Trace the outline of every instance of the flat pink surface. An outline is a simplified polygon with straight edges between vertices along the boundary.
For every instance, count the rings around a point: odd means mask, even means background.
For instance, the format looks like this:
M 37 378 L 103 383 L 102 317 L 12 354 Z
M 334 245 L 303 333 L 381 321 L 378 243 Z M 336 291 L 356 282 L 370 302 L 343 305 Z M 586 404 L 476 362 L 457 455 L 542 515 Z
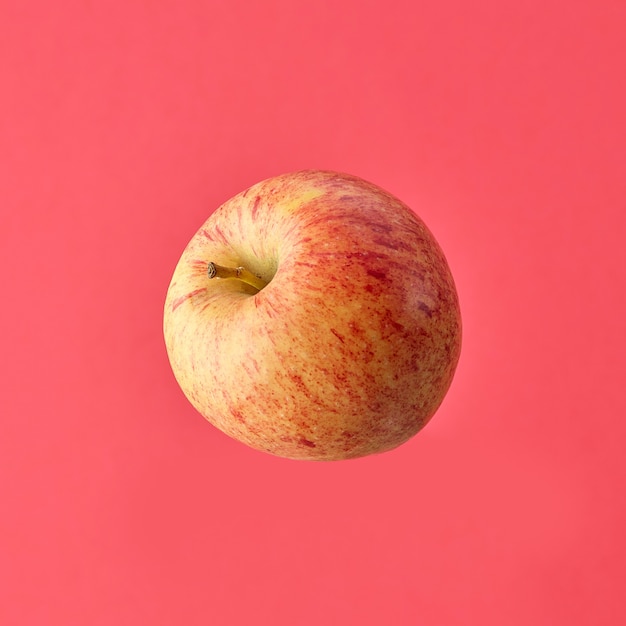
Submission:
M 626 4 L 622 1 L 347 1 L 23 2 L 5 0 L 0 6 L 0 244 L 2 357 L 0 364 L 0 618 L 2 626 L 217 625 L 614 625 L 626 622 L 625 456 L 626 144 L 625 38 Z M 216 206 L 258 180 L 302 167 L 336 169 L 365 177 L 400 197 L 418 212 L 441 242 L 456 278 L 464 319 L 464 348 L 456 379 L 440 411 L 420 435 L 393 453 L 346 463 L 306 464 L 269 457 L 228 439 L 195 413 L 172 379 L 161 335 L 162 306 L 170 275 L 186 242 Z

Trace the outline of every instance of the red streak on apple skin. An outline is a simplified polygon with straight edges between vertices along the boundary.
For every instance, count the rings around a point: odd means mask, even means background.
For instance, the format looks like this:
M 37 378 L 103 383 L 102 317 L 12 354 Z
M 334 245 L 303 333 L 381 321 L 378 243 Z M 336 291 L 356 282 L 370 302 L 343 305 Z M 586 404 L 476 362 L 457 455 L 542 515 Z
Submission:
M 193 259 L 190 264 L 194 275 L 199 276 L 206 276 L 207 270 L 207 261 L 200 259 Z
M 201 293 L 204 293 L 206 290 L 206 288 L 200 288 L 186 294 L 178 298 L 172 302 L 171 310 L 174 311 L 181 305 L 186 301 Z
M 245 416 L 242 413 L 242 412 L 237 409 L 233 408 L 231 408 L 231 413 L 236 420 L 240 423 L 245 424 L 246 422 Z
M 421 301 L 418 305 L 418 309 L 425 313 L 430 319 L 433 315 L 433 311 L 426 303 L 422 302 Z
M 394 250 L 403 250 L 410 253 L 413 249 L 411 245 L 402 241 L 398 240 L 392 240 L 381 238 L 372 240 L 377 244 L 389 249 Z
M 387 276 L 386 272 L 370 269 L 368 269 L 367 272 L 368 275 L 379 280 L 385 280 Z
M 260 371 L 259 365 L 256 359 L 250 358 L 245 362 L 241 364 L 243 368 L 250 377 L 254 374 L 258 374 Z
M 333 328 L 331 328 L 330 331 L 339 339 L 342 344 L 345 343 L 345 340 L 343 336 Z
M 242 206 L 240 203 L 237 207 L 237 211 L 238 229 L 240 232 L 243 231 L 242 224 L 243 213 Z
M 290 374 L 289 377 L 294 383 L 299 390 L 307 395 L 309 390 L 308 389 L 301 376 L 297 374 Z
M 220 242 L 226 245 L 229 240 L 229 239 L 223 232 L 218 224 L 213 225 L 214 232 L 214 236 L 212 237 L 211 238 Z
M 393 317 L 391 312 L 387 309 L 384 314 L 383 319 L 384 323 L 394 328 L 397 332 L 401 332 L 405 330 L 405 328 L 402 324 L 397 322 Z
M 274 318 L 278 315 L 278 311 L 276 311 L 273 305 L 269 299 L 265 299 L 263 302 L 265 305 L 265 311 L 268 317 L 273 318 Z M 256 297 L 258 297 L 258 293 Z
M 257 216 L 261 199 L 260 196 L 257 195 L 254 200 L 251 211 L 251 216 L 253 220 L 255 220 Z
M 313 448 L 317 447 L 315 443 L 303 437 L 299 439 L 299 444 L 308 447 Z

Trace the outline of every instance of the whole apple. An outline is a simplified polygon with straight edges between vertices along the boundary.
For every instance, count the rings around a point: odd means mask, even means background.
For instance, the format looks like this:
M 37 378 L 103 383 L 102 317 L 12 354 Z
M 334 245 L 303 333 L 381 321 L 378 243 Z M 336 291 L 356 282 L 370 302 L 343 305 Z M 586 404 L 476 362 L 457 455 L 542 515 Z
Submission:
M 165 300 L 164 337 L 173 373 L 189 401 L 210 422 L 226 434 L 258 450 L 293 459 L 336 460 L 360 457 L 393 449 L 415 435 L 435 413 L 450 386 L 460 354 L 461 324 L 456 288 L 443 252 L 423 222 L 402 202 L 380 188 L 357 177 L 336 172 L 311 170 L 286 174 L 258 183 L 225 203 L 212 214 L 188 244 L 176 268 Z

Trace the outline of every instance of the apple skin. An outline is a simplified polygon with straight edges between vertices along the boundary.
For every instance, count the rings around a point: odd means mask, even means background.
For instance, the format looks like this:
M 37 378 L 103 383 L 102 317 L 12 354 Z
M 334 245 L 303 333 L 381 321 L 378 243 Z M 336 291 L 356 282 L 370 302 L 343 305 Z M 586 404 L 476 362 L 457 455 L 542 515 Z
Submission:
M 388 451 L 407 441 L 423 427 L 439 407 L 451 383 L 459 357 L 461 345 L 461 318 L 455 286 L 444 254 L 424 223 L 403 203 L 379 187 L 351 175 L 328 171 L 307 170 L 282 175 L 256 184 L 219 207 L 189 242 L 174 272 L 164 306 L 164 335 L 171 366 L 179 385 L 193 406 L 218 429 L 251 447 L 281 457 L 306 460 L 342 460 Z M 207 265 L 210 261 L 227 266 L 243 266 L 269 283 L 259 291 L 237 279 L 207 278 Z

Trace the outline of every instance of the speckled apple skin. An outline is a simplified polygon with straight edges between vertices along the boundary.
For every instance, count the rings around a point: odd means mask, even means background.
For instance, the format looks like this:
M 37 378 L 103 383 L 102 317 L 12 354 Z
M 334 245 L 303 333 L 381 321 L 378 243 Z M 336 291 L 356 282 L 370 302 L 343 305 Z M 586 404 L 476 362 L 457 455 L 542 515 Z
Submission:
M 164 337 L 174 375 L 191 404 L 210 422 L 226 434 L 258 450 L 293 459 L 337 461 L 392 450 L 416 434 L 438 409 L 451 383 L 461 348 L 461 321 L 456 288 L 443 252 L 422 221 L 403 203 L 377 186 L 350 175 L 325 171 L 300 171 L 266 180 L 237 195 L 214 212 L 190 241 L 176 268 L 167 295 L 164 313 Z M 270 282 L 259 292 L 235 279 L 207 278 L 207 262 L 245 267 Z

